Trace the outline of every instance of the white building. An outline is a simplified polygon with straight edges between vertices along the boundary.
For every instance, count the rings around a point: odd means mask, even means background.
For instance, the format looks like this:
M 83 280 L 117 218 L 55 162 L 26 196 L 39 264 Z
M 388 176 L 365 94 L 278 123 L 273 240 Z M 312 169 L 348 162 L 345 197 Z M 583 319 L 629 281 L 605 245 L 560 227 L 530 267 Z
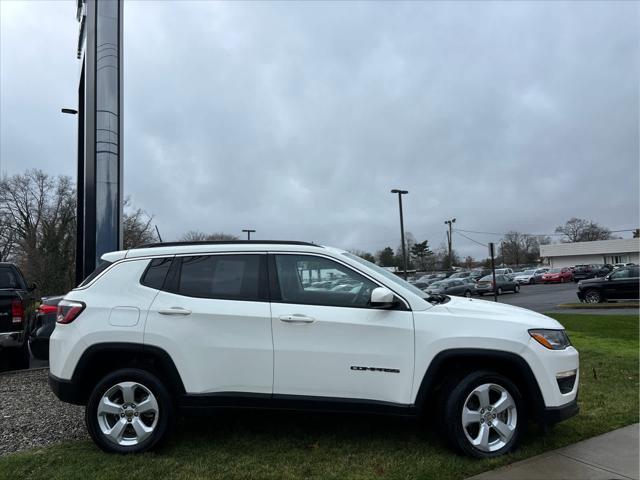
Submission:
M 640 263 L 640 239 L 636 238 L 630 239 L 623 239 L 569 243 L 565 243 L 546 245 L 541 245 L 540 250 L 540 256 L 548 262 L 551 267 L 565 267 L 583 264 L 591 264 Z

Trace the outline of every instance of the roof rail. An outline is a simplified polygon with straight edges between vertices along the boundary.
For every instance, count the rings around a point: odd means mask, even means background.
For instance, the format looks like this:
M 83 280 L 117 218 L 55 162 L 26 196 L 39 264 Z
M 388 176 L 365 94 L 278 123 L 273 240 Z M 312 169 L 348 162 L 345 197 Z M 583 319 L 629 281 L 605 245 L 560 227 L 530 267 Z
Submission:
M 130 248 L 133 249 L 152 248 L 161 247 L 187 246 L 200 245 L 224 245 L 247 244 L 270 244 L 295 245 L 321 247 L 321 246 L 310 242 L 294 241 L 262 240 L 241 240 L 219 241 L 208 241 L 179 241 L 175 242 L 153 243 L 145 244 Z

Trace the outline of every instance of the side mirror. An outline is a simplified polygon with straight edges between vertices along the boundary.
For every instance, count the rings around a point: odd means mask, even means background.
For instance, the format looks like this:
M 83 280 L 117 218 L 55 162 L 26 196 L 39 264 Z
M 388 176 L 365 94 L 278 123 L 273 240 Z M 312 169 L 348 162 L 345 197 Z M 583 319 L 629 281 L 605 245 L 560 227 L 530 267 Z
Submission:
M 36 290 L 37 288 L 37 284 L 33 282 L 28 286 L 28 291 L 32 292 Z
M 371 293 L 370 304 L 374 307 L 389 307 L 393 305 L 395 298 L 393 292 L 386 288 L 382 287 L 378 287 L 373 289 Z

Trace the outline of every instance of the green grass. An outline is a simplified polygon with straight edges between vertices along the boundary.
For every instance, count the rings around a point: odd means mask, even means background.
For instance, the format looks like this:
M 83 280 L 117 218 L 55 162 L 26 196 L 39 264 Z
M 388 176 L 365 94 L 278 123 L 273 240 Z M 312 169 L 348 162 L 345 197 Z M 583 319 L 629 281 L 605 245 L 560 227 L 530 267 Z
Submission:
M 639 302 L 612 302 L 598 303 L 594 304 L 586 303 L 574 302 L 576 303 L 566 303 L 557 305 L 559 308 L 582 309 L 589 309 L 593 310 L 604 309 L 620 309 L 639 308 Z
M 286 413 L 249 413 L 182 421 L 166 445 L 156 452 L 132 456 L 107 455 L 101 452 L 89 441 L 66 442 L 54 446 L 11 455 L 0 458 L 0 478 L 63 479 L 203 479 L 207 478 L 236 479 L 306 478 L 315 479 L 393 479 L 418 478 L 459 479 L 609 431 L 638 421 L 638 318 L 634 316 L 570 314 L 553 314 L 567 327 L 572 341 L 581 353 L 580 404 L 581 414 L 559 425 L 546 435 L 532 424 L 521 447 L 513 454 L 497 459 L 479 461 L 453 454 L 439 439 L 437 435 L 416 422 L 395 418 Z M 46 405 L 41 412 L 46 416 Z

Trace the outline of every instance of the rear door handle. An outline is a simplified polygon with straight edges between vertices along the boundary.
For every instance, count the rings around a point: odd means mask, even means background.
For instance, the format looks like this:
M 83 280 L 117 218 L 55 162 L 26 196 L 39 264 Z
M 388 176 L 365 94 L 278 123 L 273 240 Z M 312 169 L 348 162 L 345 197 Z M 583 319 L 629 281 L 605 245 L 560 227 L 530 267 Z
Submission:
M 161 309 L 159 310 L 159 314 L 164 315 L 180 315 L 184 316 L 192 314 L 191 310 L 186 309 L 179 307 L 172 307 L 168 309 Z
M 299 314 L 290 314 L 286 315 L 282 315 L 278 317 L 282 322 L 296 324 L 310 324 L 315 322 L 314 318 Z

